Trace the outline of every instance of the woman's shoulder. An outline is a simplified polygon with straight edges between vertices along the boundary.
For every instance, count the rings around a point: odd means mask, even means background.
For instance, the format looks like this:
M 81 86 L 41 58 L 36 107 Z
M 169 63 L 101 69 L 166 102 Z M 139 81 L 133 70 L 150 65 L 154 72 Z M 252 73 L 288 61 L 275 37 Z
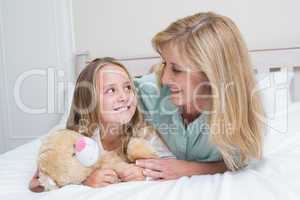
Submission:
M 140 76 L 136 76 L 134 79 L 134 84 L 137 90 L 149 93 L 157 92 L 160 88 L 158 84 L 158 82 L 157 77 L 155 73 L 150 73 L 152 74 L 148 74 Z
M 157 77 L 155 73 L 150 73 L 152 74 L 149 74 L 137 77 L 134 79 L 134 83 L 137 93 L 142 104 L 145 108 L 147 110 L 151 110 L 155 108 L 159 102 L 159 100 L 165 96 L 165 88 L 159 86 Z

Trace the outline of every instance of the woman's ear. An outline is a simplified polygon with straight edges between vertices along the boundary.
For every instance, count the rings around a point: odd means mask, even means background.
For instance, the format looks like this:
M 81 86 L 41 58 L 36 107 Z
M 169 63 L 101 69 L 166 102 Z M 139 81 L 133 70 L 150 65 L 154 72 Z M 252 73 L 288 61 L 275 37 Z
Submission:
M 149 70 L 148 73 L 154 73 L 158 71 L 159 69 L 160 71 L 161 63 L 157 63 L 153 65 L 152 65 Z

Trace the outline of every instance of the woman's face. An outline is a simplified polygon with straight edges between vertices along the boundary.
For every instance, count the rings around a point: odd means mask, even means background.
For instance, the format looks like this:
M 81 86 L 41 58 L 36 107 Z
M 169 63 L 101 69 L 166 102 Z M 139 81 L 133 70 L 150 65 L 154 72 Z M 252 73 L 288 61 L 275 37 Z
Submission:
M 133 87 L 127 74 L 124 69 L 116 65 L 109 64 L 104 66 L 98 71 L 97 76 L 97 83 L 99 87 L 100 101 L 100 115 L 101 123 L 104 124 L 112 123 L 117 124 L 124 124 L 129 122 L 132 118 L 136 110 L 137 100 L 132 88 Z
M 207 106 L 207 95 L 210 95 L 210 89 L 208 79 L 204 73 L 200 71 L 200 67 L 194 66 L 186 59 L 181 55 L 177 48 L 170 44 L 166 44 L 162 49 L 161 53 L 163 61 L 165 65 L 161 80 L 163 85 L 167 85 L 169 88 L 171 93 L 170 98 L 173 103 L 178 106 L 185 108 L 189 110 L 192 109 L 194 112 L 195 108 L 199 113 L 205 107 Z

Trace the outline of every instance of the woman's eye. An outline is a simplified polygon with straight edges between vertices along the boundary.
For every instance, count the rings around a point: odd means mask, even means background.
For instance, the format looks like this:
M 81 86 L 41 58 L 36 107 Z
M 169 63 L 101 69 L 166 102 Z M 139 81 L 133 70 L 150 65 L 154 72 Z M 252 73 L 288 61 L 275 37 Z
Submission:
M 181 71 L 177 69 L 175 68 L 177 67 L 172 66 L 172 68 L 171 68 L 174 73 L 180 73 Z

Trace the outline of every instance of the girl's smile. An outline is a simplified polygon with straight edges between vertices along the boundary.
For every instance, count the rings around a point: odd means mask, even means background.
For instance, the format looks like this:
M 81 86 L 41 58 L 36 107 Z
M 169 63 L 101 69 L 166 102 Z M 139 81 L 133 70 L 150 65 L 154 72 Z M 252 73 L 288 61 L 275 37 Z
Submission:
M 98 80 L 98 84 L 100 99 L 100 118 L 103 123 L 112 123 L 123 124 L 129 122 L 133 116 L 136 110 L 137 105 L 137 101 L 136 97 L 132 88 L 132 84 L 127 73 L 120 67 L 116 65 L 109 64 L 102 67 L 98 72 L 97 76 Z

